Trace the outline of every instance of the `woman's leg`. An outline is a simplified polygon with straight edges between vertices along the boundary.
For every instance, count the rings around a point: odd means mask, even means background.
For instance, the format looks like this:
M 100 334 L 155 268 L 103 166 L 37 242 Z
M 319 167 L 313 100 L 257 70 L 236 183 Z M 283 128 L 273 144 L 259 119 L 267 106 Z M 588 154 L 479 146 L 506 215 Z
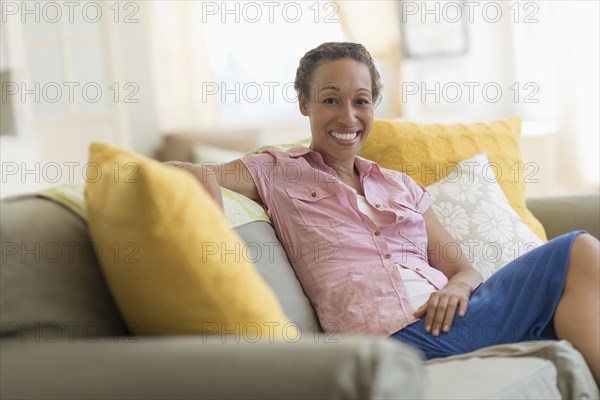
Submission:
M 595 378 L 596 382 L 600 387 L 600 243 L 592 236 L 585 233 L 576 237 L 570 253 L 565 286 L 554 316 L 554 325 L 556 333 L 559 338 L 568 340 L 583 354 Z

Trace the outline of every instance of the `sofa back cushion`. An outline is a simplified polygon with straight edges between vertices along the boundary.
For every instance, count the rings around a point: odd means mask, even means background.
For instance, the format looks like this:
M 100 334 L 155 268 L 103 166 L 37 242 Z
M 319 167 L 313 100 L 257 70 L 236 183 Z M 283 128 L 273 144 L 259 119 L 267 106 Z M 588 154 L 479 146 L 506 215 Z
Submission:
M 86 223 L 74 213 L 63 206 L 45 198 L 30 195 L 5 199 L 1 201 L 0 294 L 0 323 L 2 337 L 15 336 L 21 340 L 52 341 L 61 339 L 82 338 L 93 341 L 100 336 L 112 336 L 125 335 L 129 333 L 117 309 L 100 268 L 95 253 L 99 248 L 91 242 Z M 255 264 L 259 272 L 275 293 L 286 315 L 299 326 L 303 337 L 321 330 L 316 314 L 300 285 L 271 225 L 262 221 L 256 221 L 234 229 L 245 242 L 239 254 Z
M 237 227 L 235 230 L 245 243 L 239 252 L 240 256 L 255 264 L 260 274 L 272 289 L 277 297 L 287 317 L 299 327 L 299 334 L 303 337 L 321 331 L 317 316 L 309 300 L 305 294 L 290 264 L 283 247 L 278 240 L 274 230 L 269 223 L 262 221 L 256 221 Z
M 87 225 L 75 214 L 66 208 L 54 202 L 32 196 L 22 196 L 2 200 L 0 224 L 0 324 L 2 337 L 17 335 L 21 341 L 56 341 L 61 339 L 82 338 L 93 341 L 102 336 L 124 335 L 128 332 L 116 308 L 99 267 L 87 229 Z

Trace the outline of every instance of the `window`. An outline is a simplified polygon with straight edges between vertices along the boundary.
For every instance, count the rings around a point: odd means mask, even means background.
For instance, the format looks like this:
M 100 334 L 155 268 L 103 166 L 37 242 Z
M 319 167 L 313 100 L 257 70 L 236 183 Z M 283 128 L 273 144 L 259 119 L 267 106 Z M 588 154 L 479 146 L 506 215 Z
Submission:
M 183 126 L 196 128 L 214 124 L 226 128 L 258 126 L 287 121 L 299 117 L 296 96 L 293 86 L 298 61 L 307 50 L 323 42 L 344 40 L 343 30 L 337 15 L 337 5 L 333 2 L 158 2 L 154 3 L 157 64 L 160 95 L 161 129 L 170 129 Z
M 103 10 L 98 2 L 83 2 L 76 7 L 70 15 L 60 2 L 50 6 L 40 2 L 22 3 L 21 14 L 25 21 L 22 25 L 26 64 L 28 68 L 28 80 L 21 84 L 32 94 L 25 94 L 27 103 L 32 105 L 32 112 L 36 115 L 61 115 L 84 111 L 105 110 L 109 106 L 110 90 L 107 78 L 106 61 L 102 39 L 103 20 L 102 15 L 106 18 L 107 10 Z
M 220 10 L 222 15 L 207 18 L 206 31 L 209 57 L 219 89 L 221 106 L 220 115 L 223 122 L 241 124 L 265 121 L 284 121 L 298 116 L 296 93 L 293 87 L 298 62 L 307 50 L 325 41 L 340 41 L 344 39 L 340 22 L 331 14 L 335 9 L 333 3 L 283 2 L 268 15 L 268 10 L 257 7 L 244 9 L 239 2 L 234 2 L 238 9 Z

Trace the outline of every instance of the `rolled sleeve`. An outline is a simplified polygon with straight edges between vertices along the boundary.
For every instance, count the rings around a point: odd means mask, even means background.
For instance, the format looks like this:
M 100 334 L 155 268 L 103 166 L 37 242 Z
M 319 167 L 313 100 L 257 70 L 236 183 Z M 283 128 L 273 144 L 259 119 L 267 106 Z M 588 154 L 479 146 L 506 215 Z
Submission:
M 416 188 L 415 189 L 415 193 L 417 200 L 415 209 L 420 213 L 423 214 L 429 209 L 433 201 L 430 193 L 423 187 L 415 184 Z
M 241 157 L 240 161 L 244 164 L 253 180 L 262 202 L 266 206 L 267 213 L 271 218 L 270 211 L 273 207 L 273 202 L 271 192 L 272 173 L 275 162 L 275 157 L 271 154 L 266 152 L 254 155 Z
M 431 196 L 427 190 L 423 187 L 418 185 L 411 177 L 404 173 L 391 170 L 386 170 L 387 176 L 391 178 L 400 185 L 404 186 L 409 194 L 407 198 L 414 210 L 418 211 L 421 214 L 425 213 L 430 207 L 433 201 Z

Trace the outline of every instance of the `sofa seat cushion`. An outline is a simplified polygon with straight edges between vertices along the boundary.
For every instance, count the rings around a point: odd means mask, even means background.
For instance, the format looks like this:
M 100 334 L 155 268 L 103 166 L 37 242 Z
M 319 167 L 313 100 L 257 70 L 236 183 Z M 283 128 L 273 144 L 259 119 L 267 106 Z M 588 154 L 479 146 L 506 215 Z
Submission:
M 486 371 L 500 381 L 509 379 L 511 375 L 504 375 L 506 370 L 521 368 L 517 365 L 525 358 L 532 358 L 551 362 L 556 370 L 556 376 L 555 385 L 558 389 L 562 398 L 585 399 L 600 398 L 599 389 L 589 368 L 583 356 L 568 342 L 564 340 L 557 341 L 549 340 L 523 342 L 485 347 L 476 351 L 444 358 L 431 359 L 427 363 L 428 367 L 443 364 L 457 367 L 463 364 L 448 364 L 457 361 L 463 361 L 471 359 L 485 361 L 500 358 L 510 358 L 510 364 L 504 364 L 502 369 Z M 471 370 L 461 380 L 455 381 L 458 386 L 463 385 L 466 378 L 473 384 L 483 380 L 483 378 L 476 379 L 478 372 L 472 372 L 475 377 L 471 377 Z M 449 369 L 443 374 L 451 374 L 453 370 Z M 535 398 L 545 398 L 541 394 Z M 514 398 L 521 398 L 524 396 L 520 395 Z M 486 368 L 482 363 L 480 368 Z
M 557 386 L 557 371 L 553 364 L 547 360 L 531 357 L 516 358 L 505 357 L 483 358 L 474 357 L 469 359 L 457 360 L 451 360 L 426 366 L 427 383 L 425 387 L 425 399 L 555 399 L 562 399 L 561 394 Z

